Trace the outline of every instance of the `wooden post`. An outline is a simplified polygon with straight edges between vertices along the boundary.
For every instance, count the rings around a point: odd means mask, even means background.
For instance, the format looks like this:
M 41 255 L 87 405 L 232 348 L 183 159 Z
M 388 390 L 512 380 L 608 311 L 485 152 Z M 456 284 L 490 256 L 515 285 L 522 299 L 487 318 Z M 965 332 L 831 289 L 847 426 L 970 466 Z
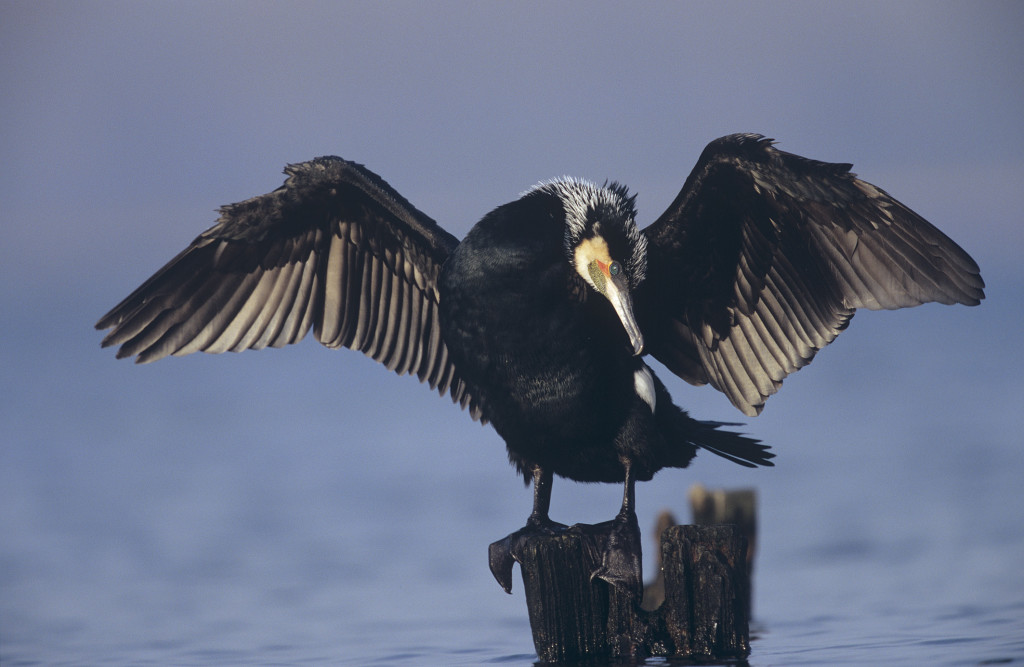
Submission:
M 746 563 L 746 539 L 735 526 L 673 526 L 664 532 L 661 544 L 665 586 L 665 603 L 650 613 L 641 609 L 639 597 L 600 580 L 591 581 L 590 574 L 599 566 L 607 537 L 599 531 L 570 529 L 556 535 L 527 538 L 516 551 L 515 558 L 520 562 L 535 647 L 542 662 L 571 662 L 596 659 L 641 658 L 649 656 L 695 657 L 717 659 L 746 657 L 749 653 L 749 623 L 744 602 L 748 586 Z
M 666 617 L 666 625 L 680 656 L 709 656 L 715 658 L 744 657 L 749 654 L 749 621 L 746 604 L 749 586 L 746 567 L 746 539 L 735 525 L 675 526 L 668 529 L 662 539 L 662 558 L 665 583 L 665 601 L 659 609 Z
M 702 525 L 735 524 L 747 539 L 747 552 L 746 565 L 749 584 L 745 603 L 748 617 L 751 617 L 751 604 L 753 573 L 753 565 L 757 544 L 757 504 L 756 491 L 752 489 L 743 489 L 725 490 L 721 489 L 709 490 L 699 484 L 695 484 L 688 490 L 694 524 Z

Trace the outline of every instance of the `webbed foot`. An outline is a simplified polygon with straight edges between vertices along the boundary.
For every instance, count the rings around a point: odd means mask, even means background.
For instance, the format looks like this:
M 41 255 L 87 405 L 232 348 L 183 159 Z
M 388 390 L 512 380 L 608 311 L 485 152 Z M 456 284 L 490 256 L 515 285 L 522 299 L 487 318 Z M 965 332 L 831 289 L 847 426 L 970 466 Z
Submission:
M 630 511 L 620 513 L 614 520 L 600 525 L 607 530 L 607 541 L 603 552 L 601 565 L 591 574 L 591 580 L 599 578 L 617 587 L 638 595 L 642 594 L 643 589 L 642 570 L 642 555 L 639 526 L 635 512 Z
M 493 576 L 506 593 L 511 593 L 512 587 L 512 570 L 515 562 L 522 562 L 519 555 L 523 544 L 531 538 L 554 535 L 566 529 L 565 525 L 546 519 L 538 519 L 531 516 L 526 526 L 489 545 L 489 566 Z

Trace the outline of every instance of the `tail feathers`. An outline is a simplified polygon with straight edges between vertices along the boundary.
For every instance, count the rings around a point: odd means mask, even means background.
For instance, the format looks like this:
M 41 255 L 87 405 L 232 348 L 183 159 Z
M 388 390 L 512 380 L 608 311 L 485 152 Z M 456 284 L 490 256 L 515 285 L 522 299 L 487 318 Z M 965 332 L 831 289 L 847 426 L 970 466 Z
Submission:
M 743 426 L 738 423 L 693 420 L 691 442 L 695 445 L 745 467 L 774 466 L 770 459 L 775 457 L 768 445 L 764 445 L 758 440 L 730 431 L 718 430 L 723 426 Z

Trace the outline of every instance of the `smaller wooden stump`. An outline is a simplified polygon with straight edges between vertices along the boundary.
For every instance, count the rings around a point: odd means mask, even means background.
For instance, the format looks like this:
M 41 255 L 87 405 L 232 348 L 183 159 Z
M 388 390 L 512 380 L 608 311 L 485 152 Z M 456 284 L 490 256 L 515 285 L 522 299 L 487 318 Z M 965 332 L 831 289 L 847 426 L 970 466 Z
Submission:
M 695 484 L 688 490 L 694 524 L 702 525 L 735 524 L 747 538 L 747 571 L 749 582 L 746 604 L 748 618 L 752 616 L 751 607 L 753 572 L 753 565 L 757 544 L 757 500 L 756 491 L 752 489 L 740 489 L 728 490 L 720 489 L 710 490 L 699 484 Z
M 662 557 L 666 601 L 654 613 L 660 612 L 665 616 L 667 628 L 677 648 L 676 655 L 697 655 L 718 658 L 749 656 L 749 621 L 747 605 L 749 585 L 746 560 L 747 540 L 736 525 L 713 525 L 709 526 L 673 526 L 666 531 L 662 539 Z
M 745 536 L 733 525 L 716 526 L 673 526 L 664 532 L 661 543 L 666 602 L 653 612 L 642 611 L 638 596 L 589 577 L 600 564 L 607 536 L 599 531 L 570 529 L 556 535 L 529 538 L 517 551 L 516 560 L 520 562 L 535 647 L 542 662 L 571 662 L 585 660 L 657 656 L 723 658 L 746 657 L 749 653 L 749 621 L 745 604 L 748 586 Z

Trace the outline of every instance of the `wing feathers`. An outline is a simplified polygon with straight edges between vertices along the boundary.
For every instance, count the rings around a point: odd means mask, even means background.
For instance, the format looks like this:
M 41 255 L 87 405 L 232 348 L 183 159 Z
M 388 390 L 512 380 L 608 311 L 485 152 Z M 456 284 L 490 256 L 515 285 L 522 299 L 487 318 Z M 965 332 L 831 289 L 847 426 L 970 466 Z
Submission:
M 441 266 L 458 241 L 409 204 L 378 177 L 359 165 L 333 157 L 286 167 L 286 183 L 274 192 L 222 208 L 220 221 L 100 320 L 96 328 L 111 329 L 103 345 L 121 345 L 117 357 L 136 356 L 140 363 L 200 351 L 213 353 L 285 345 L 301 340 L 311 328 L 322 345 L 358 349 L 397 373 L 412 373 L 480 416 L 479 405 L 468 395 L 447 356 L 437 320 L 438 296 L 435 283 Z
M 730 135 L 709 144 L 673 204 L 645 233 L 648 239 L 650 280 L 640 288 L 637 300 L 649 351 L 681 377 L 697 384 L 710 382 L 747 414 L 756 414 L 787 375 L 808 363 L 847 326 L 856 308 L 895 309 L 930 302 L 977 305 L 984 296 L 984 283 L 974 260 L 940 231 L 879 188 L 855 178 L 847 164 L 827 164 L 778 151 L 760 135 Z

